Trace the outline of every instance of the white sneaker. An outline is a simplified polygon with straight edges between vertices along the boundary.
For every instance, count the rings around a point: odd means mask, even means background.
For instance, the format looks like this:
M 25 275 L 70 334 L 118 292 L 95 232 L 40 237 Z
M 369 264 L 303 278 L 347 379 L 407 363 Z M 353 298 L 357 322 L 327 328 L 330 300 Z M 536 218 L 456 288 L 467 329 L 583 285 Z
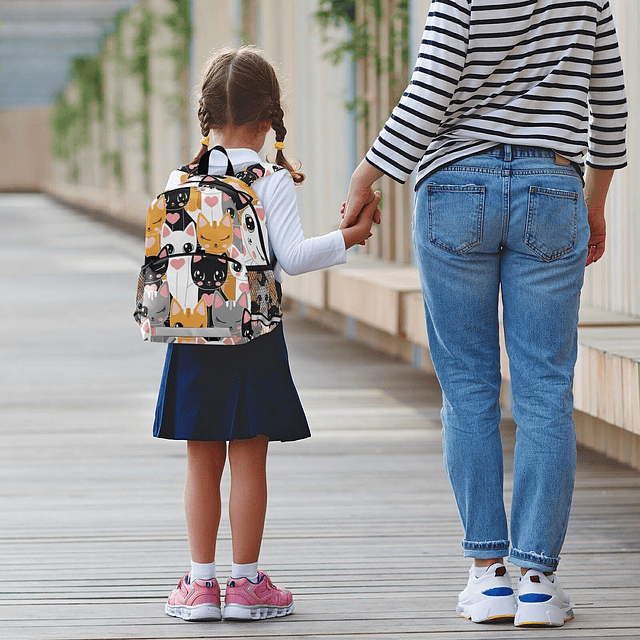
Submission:
M 570 599 L 567 593 L 563 591 L 555 574 L 547 576 L 542 572 L 531 569 L 518 579 L 517 612 L 515 618 L 514 626 L 563 626 L 565 622 L 573 618 L 573 612 L 570 605 Z
M 467 587 L 460 593 L 456 610 L 457 614 L 478 623 L 497 620 L 512 620 L 516 613 L 516 604 L 514 592 L 511 586 L 511 579 L 505 566 L 501 563 L 496 563 L 487 568 L 486 572 L 476 579 L 473 565 L 469 572 L 469 579 Z

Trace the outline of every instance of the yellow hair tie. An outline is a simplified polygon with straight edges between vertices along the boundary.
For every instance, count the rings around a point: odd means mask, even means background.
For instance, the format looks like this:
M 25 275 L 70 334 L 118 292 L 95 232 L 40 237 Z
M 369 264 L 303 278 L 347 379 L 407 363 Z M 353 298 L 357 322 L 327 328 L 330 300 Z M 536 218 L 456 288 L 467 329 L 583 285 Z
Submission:
M 210 137 L 208 136 L 204 137 L 200 140 L 201 145 L 206 146 L 208 147 L 210 142 Z
M 284 142 L 276 142 L 275 145 L 274 144 L 276 150 L 283 150 L 285 149 L 285 145 Z

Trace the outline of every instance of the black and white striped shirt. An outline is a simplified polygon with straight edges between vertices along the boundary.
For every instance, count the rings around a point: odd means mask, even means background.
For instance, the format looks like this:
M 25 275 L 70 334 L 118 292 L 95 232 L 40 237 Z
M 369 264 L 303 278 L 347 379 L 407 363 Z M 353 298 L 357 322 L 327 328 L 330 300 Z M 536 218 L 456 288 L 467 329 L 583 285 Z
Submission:
M 417 184 L 436 169 L 463 157 L 490 149 L 500 143 L 549 148 L 581 166 L 585 163 L 597 168 L 616 169 L 626 166 L 625 134 L 627 110 L 622 67 L 616 33 L 608 0 L 432 0 L 415 69 L 409 85 L 367 155 L 370 163 L 399 182 L 405 182 L 418 164 Z

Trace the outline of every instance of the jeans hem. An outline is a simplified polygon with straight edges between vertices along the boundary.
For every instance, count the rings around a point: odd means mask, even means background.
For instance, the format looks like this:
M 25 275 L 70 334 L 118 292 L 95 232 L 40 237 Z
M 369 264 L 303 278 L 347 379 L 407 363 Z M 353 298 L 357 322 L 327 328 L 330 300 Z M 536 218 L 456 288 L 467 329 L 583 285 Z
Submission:
M 507 556 L 509 552 L 509 540 L 502 540 L 478 542 L 463 540 L 462 543 L 464 557 L 470 557 L 480 559 L 489 559 L 503 557 Z
M 533 552 L 524 552 L 514 548 L 510 552 L 508 559 L 511 563 L 517 566 L 528 569 L 533 569 L 544 572 L 555 571 L 560 561 L 560 557 L 551 557 Z

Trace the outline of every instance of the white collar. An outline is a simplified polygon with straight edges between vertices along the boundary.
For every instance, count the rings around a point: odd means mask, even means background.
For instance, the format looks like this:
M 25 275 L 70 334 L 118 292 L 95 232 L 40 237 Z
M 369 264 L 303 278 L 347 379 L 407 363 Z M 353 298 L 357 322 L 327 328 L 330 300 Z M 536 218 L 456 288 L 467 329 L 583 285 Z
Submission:
M 228 149 L 227 151 L 230 160 L 235 170 L 237 171 L 242 169 L 249 165 L 262 162 L 259 154 L 252 150 L 247 148 L 241 148 L 237 149 Z M 213 151 L 210 156 L 209 163 L 209 173 L 213 175 L 227 168 L 227 162 L 222 153 L 218 151 Z

